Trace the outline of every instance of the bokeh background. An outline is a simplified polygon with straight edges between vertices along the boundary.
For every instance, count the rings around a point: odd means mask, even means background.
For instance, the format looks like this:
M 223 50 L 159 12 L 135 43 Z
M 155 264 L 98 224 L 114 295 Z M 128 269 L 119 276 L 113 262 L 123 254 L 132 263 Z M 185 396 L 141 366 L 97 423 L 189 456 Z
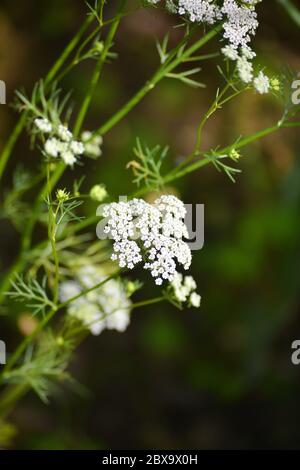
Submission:
M 134 312 L 131 325 L 125 335 L 106 331 L 99 337 L 90 337 L 78 350 L 71 366 L 72 374 L 90 391 L 82 396 L 67 387 L 57 391 L 49 406 L 44 406 L 34 394 L 29 394 L 18 406 L 10 420 L 19 430 L 11 442 L 12 449 L 107 449 L 300 448 L 299 418 L 300 367 L 291 364 L 291 343 L 300 337 L 300 278 L 299 274 L 300 252 L 300 138 L 298 129 L 280 131 L 245 149 L 239 164 L 242 171 L 235 184 L 213 167 L 207 167 L 178 182 L 175 189 L 185 202 L 205 204 L 205 247 L 194 255 L 193 270 L 202 298 L 202 308 L 180 312 L 166 303 Z M 133 157 L 132 149 L 137 136 L 151 145 L 170 145 L 169 162 L 175 163 L 192 149 L 196 124 L 209 105 L 221 80 L 216 68 L 218 61 L 203 62 L 200 80 L 207 84 L 207 89 L 195 90 L 171 80 L 165 80 L 132 112 L 104 138 L 103 156 L 98 162 L 91 161 L 63 178 L 65 187 L 83 171 L 87 175 L 84 185 L 88 188 L 95 183 L 104 183 L 115 196 L 133 191 L 132 176 L 125 166 Z M 24 86 L 30 92 L 35 81 L 44 75 L 82 21 L 86 12 L 85 2 L 80 0 L 53 0 L 49 2 L 0 0 L 0 78 L 7 82 L 8 100 L 12 100 L 15 89 Z M 119 59 L 106 66 L 85 126 L 90 129 L 98 127 L 143 84 L 158 64 L 154 41 L 170 29 L 171 44 L 180 32 L 172 29 L 174 19 L 161 12 L 143 10 L 132 14 L 124 20 L 116 38 L 114 50 L 119 54 Z M 232 142 L 240 135 L 246 135 L 276 122 L 280 115 L 281 105 L 274 97 L 260 97 L 249 92 L 223 109 L 205 128 L 204 145 L 207 149 Z M 262 24 L 255 41 L 255 48 L 268 70 L 279 72 L 286 66 L 300 72 L 299 29 L 275 0 L 265 0 L 260 8 Z M 0 220 L 1 270 L 5 270 L 15 257 L 18 237 L 9 222 Z M 72 100 L 79 103 L 85 93 L 93 63 L 86 63 L 64 79 L 63 88 L 73 90 Z M 11 175 L 18 162 L 31 169 L 37 167 L 39 154 L 28 150 L 28 138 L 24 135 L 16 148 L 5 182 L 7 189 L 11 184 Z M 9 106 L 0 106 L 0 147 L 4 142 L 18 116 Z M 17 344 L 20 335 L 6 317 L 1 317 L 1 335 L 9 338 L 9 346 Z M 143 297 L 155 295 L 152 283 L 146 282 Z M 217 41 L 206 46 L 206 52 L 215 52 L 220 48 Z M 86 214 L 92 214 L 96 207 L 86 204 Z

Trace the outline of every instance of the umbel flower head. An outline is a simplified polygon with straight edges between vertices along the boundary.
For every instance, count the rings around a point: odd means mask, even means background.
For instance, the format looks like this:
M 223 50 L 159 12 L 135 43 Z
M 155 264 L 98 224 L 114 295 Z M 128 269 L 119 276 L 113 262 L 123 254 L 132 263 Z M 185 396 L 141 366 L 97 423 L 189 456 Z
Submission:
M 183 16 L 188 20 L 194 23 L 203 23 L 209 25 L 213 25 L 223 20 L 223 39 L 227 44 L 223 46 L 222 52 L 226 58 L 237 62 L 237 70 L 240 80 L 247 84 L 252 83 L 255 89 L 260 93 L 267 93 L 270 87 L 268 77 L 264 76 L 262 81 L 261 74 L 255 79 L 252 62 L 256 54 L 252 50 L 249 44 L 252 38 L 255 34 L 259 24 L 257 16 L 256 7 L 262 0 L 174 0 L 165 2 L 166 8 L 173 13 L 176 13 Z M 147 0 L 150 4 L 155 5 L 162 2 L 162 0 Z
M 81 136 L 81 140 L 76 140 L 68 127 L 62 124 L 55 125 L 46 118 L 37 118 L 33 121 L 37 130 L 41 135 L 45 141 L 44 146 L 44 151 L 47 156 L 53 158 L 61 158 L 66 165 L 72 166 L 77 162 L 79 157 L 84 154 L 91 157 L 96 158 L 101 155 L 101 151 L 102 137 L 95 135 L 88 131 L 84 131 Z
M 121 268 L 133 269 L 138 263 L 143 263 L 144 269 L 149 270 L 157 285 L 161 285 L 165 280 L 172 281 L 177 271 L 177 265 L 181 265 L 186 271 L 190 267 L 192 258 L 190 249 L 184 239 L 188 238 L 188 231 L 184 221 L 186 210 L 184 204 L 176 197 L 172 195 L 163 195 L 156 200 L 154 204 L 150 204 L 141 199 L 136 199 L 126 202 L 112 203 L 104 207 L 103 216 L 107 218 L 107 224 L 104 230 L 114 241 L 113 252 L 111 259 L 118 262 Z
M 93 335 L 98 335 L 105 329 L 116 330 L 120 332 L 125 331 L 130 322 L 130 310 L 131 302 L 127 295 L 125 288 L 120 280 L 111 279 L 98 288 L 82 296 L 70 303 L 67 309 L 67 313 L 81 322 L 90 330 Z M 89 265 L 77 269 L 73 280 L 64 281 L 60 285 L 60 299 L 63 303 L 80 294 L 85 290 L 93 287 L 105 280 L 107 276 L 102 268 Z

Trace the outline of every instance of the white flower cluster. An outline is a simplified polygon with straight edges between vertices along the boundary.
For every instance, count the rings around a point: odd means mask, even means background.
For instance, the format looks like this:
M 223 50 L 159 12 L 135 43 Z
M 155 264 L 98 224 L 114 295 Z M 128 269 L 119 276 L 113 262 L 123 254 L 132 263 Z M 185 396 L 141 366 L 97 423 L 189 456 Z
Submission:
M 97 157 L 101 155 L 102 136 L 94 136 L 88 131 L 83 132 L 81 136 L 81 140 L 75 140 L 71 131 L 65 126 L 61 124 L 56 126 L 47 119 L 45 118 L 35 118 L 34 123 L 39 132 L 44 136 L 47 135 L 44 146 L 44 150 L 47 156 L 54 158 L 60 157 L 64 162 L 67 165 L 73 166 L 76 162 L 79 156 L 85 153 L 87 155 L 93 157 Z
M 195 292 L 197 287 L 195 280 L 192 276 L 184 276 L 180 273 L 176 273 L 173 278 L 171 282 L 171 287 L 176 300 L 180 302 L 180 303 L 184 302 L 188 302 L 190 306 L 198 308 L 200 305 L 201 299 L 200 295 Z
M 104 232 L 114 240 L 112 260 L 118 261 L 120 267 L 132 269 L 140 262 L 144 262 L 144 269 L 149 270 L 154 278 L 157 285 L 161 285 L 164 280 L 172 281 L 177 271 L 177 262 L 186 270 L 190 267 L 192 258 L 189 246 L 183 239 L 188 237 L 188 232 L 184 220 L 186 213 L 185 205 L 176 197 L 172 195 L 163 195 L 156 200 L 154 204 L 150 204 L 141 199 L 134 199 L 128 202 L 111 203 L 103 208 L 103 216 L 108 219 Z
M 256 55 L 249 45 L 251 37 L 255 35 L 258 25 L 257 14 L 254 7 L 263 0 L 173 0 L 172 4 L 178 14 L 186 16 L 190 21 L 212 25 L 219 21 L 223 21 L 223 38 L 229 43 L 221 49 L 226 58 L 237 62 L 237 69 L 240 79 L 245 83 L 252 83 L 255 89 L 261 94 L 269 92 L 270 86 L 270 81 L 267 76 L 260 72 L 256 78 L 254 75 L 252 60 Z M 160 0 L 149 0 L 150 3 L 157 4 Z
M 125 331 L 130 321 L 130 310 L 131 302 L 128 298 L 124 287 L 120 281 L 111 279 L 98 288 L 75 300 L 68 305 L 67 310 L 69 315 L 79 320 L 90 330 L 93 335 L 98 335 L 105 329 L 112 329 L 121 332 Z M 60 284 L 60 299 L 63 303 L 78 295 L 84 290 L 91 288 L 99 283 L 107 277 L 101 269 L 91 265 L 77 269 L 75 276 L 75 280 L 65 281 Z

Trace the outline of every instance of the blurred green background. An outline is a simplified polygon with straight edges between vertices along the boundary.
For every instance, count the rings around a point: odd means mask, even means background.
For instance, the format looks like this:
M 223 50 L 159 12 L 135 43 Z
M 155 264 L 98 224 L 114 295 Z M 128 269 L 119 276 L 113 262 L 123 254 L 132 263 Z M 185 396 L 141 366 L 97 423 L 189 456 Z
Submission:
M 246 148 L 239 164 L 242 170 L 235 184 L 212 167 L 207 167 L 178 182 L 175 188 L 186 203 L 205 203 L 205 248 L 194 254 L 193 270 L 202 298 L 202 309 L 181 312 L 166 304 L 134 311 L 130 327 L 125 334 L 106 331 L 99 337 L 91 337 L 79 348 L 71 366 L 72 374 L 90 390 L 84 397 L 67 388 L 58 389 L 49 406 L 44 406 L 33 393 L 27 396 L 12 415 L 12 422 L 19 428 L 11 447 L 26 449 L 115 449 L 290 448 L 300 448 L 299 418 L 300 367 L 291 365 L 291 342 L 300 338 L 300 278 L 299 273 L 300 249 L 300 137 L 297 129 L 282 131 Z M 207 109 L 221 80 L 216 68 L 220 60 L 202 63 L 200 78 L 208 86 L 204 90 L 194 90 L 171 80 L 164 81 L 131 113 L 105 137 L 102 158 L 97 162 L 89 161 L 63 178 L 66 187 L 84 171 L 87 176 L 84 187 L 101 182 L 116 196 L 132 192 L 131 173 L 124 167 L 133 157 L 132 149 L 137 136 L 151 145 L 170 145 L 169 159 L 175 163 L 192 149 L 197 122 Z M 0 10 L 0 78 L 6 81 L 9 101 L 13 99 L 14 90 L 24 85 L 29 92 L 35 81 L 44 75 L 82 21 L 86 12 L 85 2 L 80 0 L 54 0 L 50 2 L 2 0 Z M 153 40 L 171 30 L 171 44 L 180 33 L 172 28 L 175 19 L 161 12 L 144 10 L 131 15 L 124 20 L 116 38 L 114 50 L 119 54 L 119 59 L 106 66 L 86 123 L 88 129 L 95 129 L 139 88 L 159 63 Z M 272 97 L 260 97 L 249 92 L 223 109 L 205 128 L 204 145 L 206 149 L 233 142 L 239 135 L 247 135 L 276 122 L 280 115 L 280 104 Z M 268 70 L 277 72 L 288 66 L 300 72 L 299 30 L 276 1 L 265 0 L 260 8 L 262 23 L 255 41 L 255 49 Z M 0 222 L 1 269 L 5 269 L 15 257 L 18 237 L 8 222 Z M 72 99 L 78 103 L 84 96 L 93 63 L 86 63 L 65 79 L 63 85 L 66 90 L 73 89 Z M 28 150 L 28 138 L 24 136 L 16 148 L 5 182 L 9 189 L 13 170 L 18 162 L 32 169 L 38 166 L 40 154 Z M 16 119 L 16 114 L 7 106 L 0 106 L 0 146 L 4 143 Z M 9 349 L 19 340 L 2 318 L 1 337 L 5 334 L 10 338 Z M 156 292 L 148 278 L 142 296 L 149 297 Z M 216 52 L 220 46 L 217 40 L 206 47 L 205 52 Z M 93 213 L 95 207 L 86 205 L 86 213 Z

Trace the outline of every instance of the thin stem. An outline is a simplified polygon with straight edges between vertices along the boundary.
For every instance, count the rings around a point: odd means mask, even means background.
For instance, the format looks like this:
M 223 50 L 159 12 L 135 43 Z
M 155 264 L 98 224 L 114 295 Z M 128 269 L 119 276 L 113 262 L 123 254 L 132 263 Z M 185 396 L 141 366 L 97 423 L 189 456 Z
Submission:
M 25 125 L 26 119 L 27 118 L 26 113 L 25 113 L 20 116 L 14 129 L 10 135 L 10 136 L 5 146 L 2 151 L 0 158 L 0 181 L 6 167 L 8 161 L 12 153 L 12 151 Z
M 58 300 L 58 296 L 59 274 L 59 260 L 56 245 L 56 223 L 58 207 L 55 213 L 53 210 L 52 200 L 51 193 L 52 191 L 50 183 L 49 164 L 47 164 L 47 182 L 48 188 L 49 210 L 48 237 L 51 245 L 53 258 L 54 262 L 54 284 L 53 288 L 54 296 L 54 303 L 56 304 Z
M 97 289 L 103 285 L 110 280 L 120 275 L 121 271 L 120 269 L 113 274 L 108 277 L 104 280 L 98 283 L 90 288 L 84 290 L 75 296 L 62 303 L 61 303 L 57 306 L 57 310 L 62 310 L 60 309 L 64 308 L 73 302 L 93 291 Z
M 238 141 L 233 145 L 228 146 L 220 150 L 216 154 L 216 156 L 221 155 L 225 155 L 229 153 L 233 148 L 238 149 L 242 148 L 253 142 L 262 138 L 282 128 L 299 127 L 300 123 L 293 122 L 295 123 L 289 123 L 277 124 L 268 128 L 264 129 L 253 134 Z M 198 160 L 179 171 L 175 172 L 164 178 L 164 182 L 167 183 L 181 178 L 190 173 L 195 171 L 208 164 L 212 162 L 212 157 L 204 155 L 204 158 Z
M 224 155 L 231 151 L 234 146 L 235 149 L 239 149 L 246 146 L 251 143 L 277 131 L 282 128 L 287 128 L 300 127 L 300 122 L 286 122 L 288 123 L 278 124 L 278 123 L 273 126 L 267 128 L 257 132 L 238 141 L 233 145 L 228 146 L 218 151 L 217 155 Z M 164 176 L 163 180 L 164 184 L 170 183 L 183 177 L 203 167 L 212 162 L 212 158 L 204 154 L 203 158 L 196 161 L 190 164 L 183 168 L 178 166 L 175 170 Z M 148 191 L 156 188 L 147 187 L 145 186 L 136 191 L 133 195 L 133 197 L 137 197 L 142 195 Z
M 205 114 L 198 127 L 196 135 L 196 142 L 193 154 L 194 155 L 196 151 L 200 151 L 202 138 L 202 131 L 206 123 L 209 119 L 215 112 L 220 106 L 219 101 L 222 96 L 224 96 L 228 89 L 229 89 L 230 85 L 227 83 L 225 87 L 223 89 L 216 97 L 212 104 L 208 110 Z
M 141 307 L 148 306 L 167 300 L 164 296 L 154 298 L 145 300 L 140 302 L 132 303 L 126 307 L 122 306 L 122 310 L 133 310 Z M 99 318 L 90 323 L 80 327 L 72 329 L 72 336 L 81 332 L 86 331 L 87 328 L 91 328 L 91 326 L 97 322 L 99 322 Z M 110 312 L 111 313 L 106 314 L 101 317 L 101 320 L 104 320 L 108 318 L 121 308 L 117 306 L 117 308 Z
M 80 132 L 83 122 L 88 110 L 93 96 L 95 91 L 103 68 L 104 63 L 106 59 L 113 42 L 114 37 L 118 28 L 121 18 L 121 14 L 126 4 L 126 0 L 122 0 L 119 8 L 118 15 L 111 25 L 108 35 L 104 44 L 104 48 L 95 68 L 90 84 L 89 88 L 79 112 L 76 120 L 73 132 L 76 138 Z
M 187 49 L 181 54 L 176 55 L 176 54 L 182 46 L 182 44 L 174 48 L 173 54 L 170 56 L 172 60 L 167 61 L 159 67 L 155 73 L 135 95 L 116 113 L 105 123 L 98 128 L 93 134 L 105 135 L 110 130 L 134 108 L 163 78 L 180 64 L 189 59 L 191 55 L 216 36 L 221 29 L 221 26 L 217 26 Z M 183 42 L 186 42 L 187 38 L 191 36 L 194 32 L 193 29 L 188 36 L 184 38 Z
M 193 160 L 195 156 L 199 155 L 201 147 L 203 130 L 206 124 L 211 117 L 217 110 L 222 108 L 224 104 L 225 104 L 240 94 L 244 91 L 244 89 L 236 91 L 222 100 L 221 99 L 232 85 L 229 83 L 227 83 L 223 90 L 218 94 L 201 121 L 198 126 L 196 136 L 196 142 L 193 150 L 190 155 L 189 155 L 170 173 L 176 173 L 183 167 Z
M 163 296 L 159 296 L 161 297 L 158 297 L 134 303 L 129 306 L 128 309 L 132 310 L 138 308 L 155 304 L 163 301 L 167 299 Z
M 2 280 L 0 288 L 0 303 L 3 299 L 4 295 L 8 288 L 15 275 L 23 269 L 26 263 L 27 257 L 26 255 L 31 243 L 32 234 L 34 227 L 39 215 L 41 205 L 48 191 L 49 187 L 53 188 L 56 183 L 65 169 L 65 163 L 59 163 L 50 178 L 49 184 L 46 182 L 38 195 L 34 204 L 32 214 L 30 218 L 25 226 L 23 234 L 21 241 L 21 246 L 19 254 L 17 258 Z

